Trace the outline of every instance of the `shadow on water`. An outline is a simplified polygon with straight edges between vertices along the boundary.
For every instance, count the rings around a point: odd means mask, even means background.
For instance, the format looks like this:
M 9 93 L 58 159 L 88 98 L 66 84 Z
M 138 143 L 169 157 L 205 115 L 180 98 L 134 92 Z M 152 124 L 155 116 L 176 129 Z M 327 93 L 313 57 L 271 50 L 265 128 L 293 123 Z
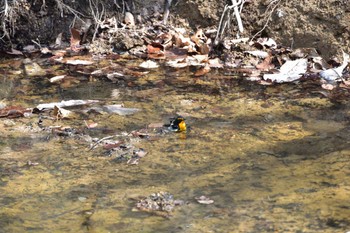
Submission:
M 218 72 L 210 76 L 198 78 L 166 68 L 143 77 L 129 77 L 114 83 L 104 80 L 82 80 L 74 86 L 51 85 L 45 80 L 32 80 L 26 87 L 30 97 L 22 96 L 27 104 L 74 99 L 98 99 L 108 103 L 123 103 L 128 107 L 136 107 L 143 110 L 131 116 L 84 115 L 75 121 L 62 121 L 66 124 L 82 125 L 82 121 L 91 118 L 114 132 L 138 130 L 154 122 L 168 122 L 170 117 L 178 113 L 183 114 L 191 128 L 185 138 L 179 134 L 165 134 L 149 140 L 137 140 L 137 144 L 148 152 L 147 156 L 141 159 L 139 164 L 134 166 L 116 162 L 98 150 L 88 150 L 89 144 L 75 138 L 62 138 L 53 136 L 48 140 L 41 140 L 40 133 L 26 132 L 10 127 L 12 123 L 5 119 L 0 119 L 3 130 L 0 145 L 1 154 L 0 201 L 0 232 L 257 232 L 344 232 L 349 229 L 350 207 L 348 203 L 350 185 L 346 178 L 349 174 L 349 116 L 347 103 L 337 106 L 311 91 L 317 87 L 307 83 L 270 86 L 261 86 L 240 78 L 233 79 Z M 158 191 L 166 191 L 185 201 L 184 205 L 177 207 L 169 219 L 149 212 L 133 211 L 138 200 Z M 209 205 L 199 204 L 195 198 L 203 195 L 215 201 Z M 22 85 L 14 85 L 14 93 L 18 93 L 25 83 L 25 79 L 19 81 Z M 14 120 L 14 125 L 38 120 Z M 38 163 L 31 166 L 28 161 Z M 306 94 L 306 85 L 310 88 Z

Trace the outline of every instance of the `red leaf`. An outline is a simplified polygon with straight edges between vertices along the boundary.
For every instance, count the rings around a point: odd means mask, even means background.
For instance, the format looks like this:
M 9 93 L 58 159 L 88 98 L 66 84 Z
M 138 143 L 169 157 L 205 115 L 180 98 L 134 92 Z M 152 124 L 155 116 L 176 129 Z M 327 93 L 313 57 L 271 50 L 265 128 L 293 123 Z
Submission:
M 0 118 L 6 118 L 4 117 L 11 118 L 15 118 L 24 117 L 24 113 L 26 112 L 30 112 L 30 110 L 28 110 L 22 107 L 14 106 L 10 106 L 2 109 L 0 109 Z

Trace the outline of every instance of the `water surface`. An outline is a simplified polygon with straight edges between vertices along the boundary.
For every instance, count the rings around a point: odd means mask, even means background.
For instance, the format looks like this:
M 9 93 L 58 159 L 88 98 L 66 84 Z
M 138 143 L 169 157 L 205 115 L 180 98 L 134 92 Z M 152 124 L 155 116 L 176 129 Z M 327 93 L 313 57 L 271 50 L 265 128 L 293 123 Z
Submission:
M 21 105 L 25 107 L 33 107 L 40 103 L 74 99 L 96 99 L 108 104 L 123 104 L 127 107 L 142 109 L 133 115 L 121 116 L 114 114 L 79 114 L 72 120 L 53 121 L 45 118 L 44 125 L 66 125 L 80 129 L 84 134 L 99 138 L 146 128 L 149 124 L 160 122 L 169 123 L 169 118 L 181 114 L 192 129 L 186 133 L 163 134 L 151 139 L 134 139 L 133 143 L 147 151 L 148 155 L 140 160 L 138 165 L 119 163 L 104 154 L 101 149 L 89 150 L 90 144 L 80 138 L 59 137 L 37 128 L 38 116 L 14 119 L 0 118 L 0 232 L 258 232 L 350 232 L 349 141 L 349 108 L 347 103 L 335 104 L 313 90 L 319 88 L 311 84 L 290 84 L 271 86 L 263 86 L 216 71 L 204 77 L 192 77 L 192 69 L 176 70 L 163 67 L 144 76 L 122 78 L 115 82 L 102 78 L 92 78 L 87 75 L 75 75 L 76 79 L 73 83 L 55 84 L 48 83 L 48 77 L 26 77 L 24 73 L 16 74 L 20 67 L 10 60 L 3 60 L 0 76 L 0 96 L 8 105 Z M 137 201 L 141 198 L 160 191 L 168 192 L 187 203 L 174 209 L 169 219 L 147 212 L 134 211 Z M 195 198 L 202 195 L 210 197 L 215 203 L 208 205 L 198 204 Z M 96 130 L 87 130 L 83 120 L 92 120 L 100 125 Z

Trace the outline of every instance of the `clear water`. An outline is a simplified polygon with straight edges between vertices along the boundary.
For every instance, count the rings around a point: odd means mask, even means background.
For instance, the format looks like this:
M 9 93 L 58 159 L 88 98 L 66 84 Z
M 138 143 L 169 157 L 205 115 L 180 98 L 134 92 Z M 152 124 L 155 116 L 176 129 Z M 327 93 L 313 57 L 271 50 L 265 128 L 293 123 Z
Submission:
M 89 150 L 90 144 L 83 140 L 53 136 L 48 132 L 34 131 L 38 116 L 14 119 L 0 118 L 0 232 L 258 232 L 350 232 L 350 172 L 349 107 L 348 103 L 334 104 L 315 91 L 318 87 L 310 84 L 263 86 L 218 72 L 200 78 L 192 76 L 191 70 L 176 70 L 162 68 L 140 77 L 130 76 L 113 83 L 103 78 L 93 79 L 83 75 L 72 75 L 80 80 L 73 83 L 50 84 L 47 77 L 27 78 L 23 73 L 14 75 L 15 71 L 21 70 L 20 66 L 14 66 L 20 61 L 2 60 L 0 82 L 1 97 L 9 105 L 35 106 L 39 103 L 73 99 L 98 99 L 107 104 L 124 103 L 125 107 L 140 108 L 140 112 L 127 116 L 108 114 L 79 114 L 73 119 L 56 122 L 48 119 L 44 120 L 44 125 L 67 125 L 81 129 L 86 134 L 102 137 L 145 128 L 150 124 L 160 122 L 168 123 L 170 117 L 180 114 L 184 116 L 191 130 L 185 134 L 166 134 L 136 141 L 136 145 L 145 149 L 149 153 L 136 165 L 115 162 L 111 157 L 103 155 L 100 149 Z M 134 211 L 137 201 L 141 198 L 160 191 L 166 191 L 187 203 L 174 209 L 169 219 L 147 212 Z M 202 195 L 215 201 L 209 205 L 198 204 L 195 198 Z M 92 120 L 100 125 L 94 130 L 85 130 L 84 120 Z M 29 167 L 28 160 L 39 165 Z M 131 66 L 136 62 L 123 61 Z M 57 67 L 62 70 L 68 67 Z

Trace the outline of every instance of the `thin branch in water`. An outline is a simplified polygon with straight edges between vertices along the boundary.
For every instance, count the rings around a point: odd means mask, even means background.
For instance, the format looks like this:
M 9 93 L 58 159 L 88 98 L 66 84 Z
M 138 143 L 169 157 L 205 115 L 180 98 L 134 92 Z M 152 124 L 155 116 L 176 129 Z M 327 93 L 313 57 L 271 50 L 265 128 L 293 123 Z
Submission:
M 116 136 L 117 135 L 113 135 L 111 136 L 107 136 L 103 138 L 100 139 L 92 145 L 89 149 L 89 151 L 93 150 L 96 146 L 105 140 L 111 139 L 112 138 Z

